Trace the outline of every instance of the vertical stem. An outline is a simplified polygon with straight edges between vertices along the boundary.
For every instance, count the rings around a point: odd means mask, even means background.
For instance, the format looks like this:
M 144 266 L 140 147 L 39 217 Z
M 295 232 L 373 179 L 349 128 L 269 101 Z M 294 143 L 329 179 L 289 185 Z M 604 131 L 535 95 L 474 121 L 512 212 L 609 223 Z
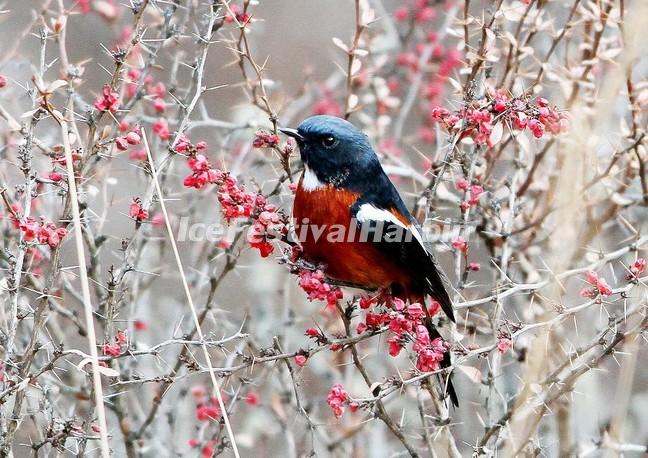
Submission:
M 103 458 L 108 458 L 110 454 L 107 431 L 107 426 L 98 356 L 93 316 L 93 308 L 91 302 L 82 230 L 75 175 L 73 158 L 69 138 L 68 122 L 62 119 L 61 128 L 65 153 L 68 182 L 68 187 L 72 213 L 80 278 L 86 323 L 89 348 L 92 366 L 92 373 L 96 410 L 99 423 L 101 452 Z

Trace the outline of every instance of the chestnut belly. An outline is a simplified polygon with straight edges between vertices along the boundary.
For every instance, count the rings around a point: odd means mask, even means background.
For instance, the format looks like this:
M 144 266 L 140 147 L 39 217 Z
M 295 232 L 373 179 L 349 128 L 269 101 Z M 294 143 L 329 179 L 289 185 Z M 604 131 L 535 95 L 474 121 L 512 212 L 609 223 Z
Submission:
M 327 276 L 336 280 L 368 289 L 388 288 L 398 285 L 405 290 L 407 285 L 407 274 L 391 258 L 380 251 L 376 244 L 371 241 L 361 241 L 361 231 L 353 226 L 356 222 L 351 219 L 351 208 L 358 196 L 353 193 L 329 187 L 320 190 L 304 191 L 299 187 L 296 195 L 293 211 L 293 218 L 297 235 L 302 246 L 305 258 L 312 262 L 324 264 Z

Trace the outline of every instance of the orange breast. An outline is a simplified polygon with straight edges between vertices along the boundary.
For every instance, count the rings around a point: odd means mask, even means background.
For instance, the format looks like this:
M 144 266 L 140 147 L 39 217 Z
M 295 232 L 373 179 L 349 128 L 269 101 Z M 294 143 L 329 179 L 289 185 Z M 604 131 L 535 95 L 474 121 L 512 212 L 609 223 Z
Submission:
M 360 242 L 360 231 L 351 227 L 351 208 L 358 198 L 357 194 L 328 186 L 305 192 L 300 181 L 294 202 L 293 217 L 298 237 L 302 245 L 305 257 L 312 262 L 324 263 L 326 274 L 331 278 L 368 288 L 386 288 L 396 283 L 404 286 L 408 283 L 406 273 L 387 256 L 378 250 L 373 242 Z

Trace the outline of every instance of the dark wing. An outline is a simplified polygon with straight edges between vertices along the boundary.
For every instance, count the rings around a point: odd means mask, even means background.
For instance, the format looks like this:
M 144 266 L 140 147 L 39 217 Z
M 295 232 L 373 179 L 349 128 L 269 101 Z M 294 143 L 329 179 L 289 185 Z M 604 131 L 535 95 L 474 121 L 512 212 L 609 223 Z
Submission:
M 387 177 L 383 175 L 384 179 L 376 178 L 383 183 L 380 187 L 381 193 L 364 193 L 353 206 L 351 210 L 352 216 L 357 220 L 360 230 L 369 235 L 368 239 L 378 246 L 380 250 L 389 255 L 403 269 L 410 274 L 414 286 L 420 291 L 430 296 L 439 302 L 446 315 L 454 322 L 455 320 L 451 302 L 442 277 L 430 248 L 422 238 L 422 232 L 418 224 L 409 213 L 397 192 Z
M 451 302 L 446 290 L 445 285 L 430 248 L 422 238 L 422 232 L 418 224 L 408 212 L 393 185 L 385 175 L 381 188 L 382 194 L 364 194 L 351 208 L 352 217 L 356 219 L 362 236 L 364 232 L 370 241 L 397 263 L 408 273 L 413 281 L 413 286 L 419 291 L 429 295 L 438 301 L 446 315 L 454 322 L 455 320 Z M 440 384 L 454 406 L 458 406 L 458 398 L 449 373 L 444 377 L 440 377 Z M 424 321 L 432 340 L 441 336 L 429 318 Z M 440 364 L 443 369 L 452 365 L 450 352 L 446 352 Z
M 394 186 L 381 169 L 380 173 L 376 173 L 370 183 L 366 183 L 360 197 L 351 208 L 351 216 L 356 219 L 362 236 L 363 231 L 374 244 L 403 268 L 412 278 L 414 287 L 438 301 L 446 315 L 454 322 L 455 320 L 451 302 L 440 271 L 437 267 L 430 247 L 423 239 L 420 226 L 409 213 Z M 440 384 L 454 406 L 458 406 L 458 398 L 449 373 L 444 377 L 440 377 Z M 424 321 L 432 340 L 441 336 L 429 318 Z M 446 352 L 440 364 L 443 369 L 452 365 L 450 352 Z

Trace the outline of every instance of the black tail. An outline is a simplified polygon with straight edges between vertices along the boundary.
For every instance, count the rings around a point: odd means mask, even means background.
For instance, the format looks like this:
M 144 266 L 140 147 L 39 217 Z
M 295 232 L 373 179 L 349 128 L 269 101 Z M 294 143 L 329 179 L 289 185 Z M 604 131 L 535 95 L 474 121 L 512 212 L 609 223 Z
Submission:
M 459 406 L 457 395 L 452 382 L 452 374 L 448 373 L 447 375 L 439 375 L 439 381 L 442 387 L 444 394 L 449 397 L 455 408 Z M 441 336 L 434 325 L 433 325 L 429 319 L 426 322 L 426 326 L 431 340 Z M 447 351 L 444 355 L 444 357 L 440 364 L 441 368 L 447 368 L 452 365 L 450 351 Z
M 426 292 L 434 299 L 438 301 L 442 309 L 452 322 L 456 322 L 451 301 L 446 288 L 442 275 L 436 266 L 434 260 L 430 256 L 430 267 L 426 273 L 426 282 L 428 287 Z

